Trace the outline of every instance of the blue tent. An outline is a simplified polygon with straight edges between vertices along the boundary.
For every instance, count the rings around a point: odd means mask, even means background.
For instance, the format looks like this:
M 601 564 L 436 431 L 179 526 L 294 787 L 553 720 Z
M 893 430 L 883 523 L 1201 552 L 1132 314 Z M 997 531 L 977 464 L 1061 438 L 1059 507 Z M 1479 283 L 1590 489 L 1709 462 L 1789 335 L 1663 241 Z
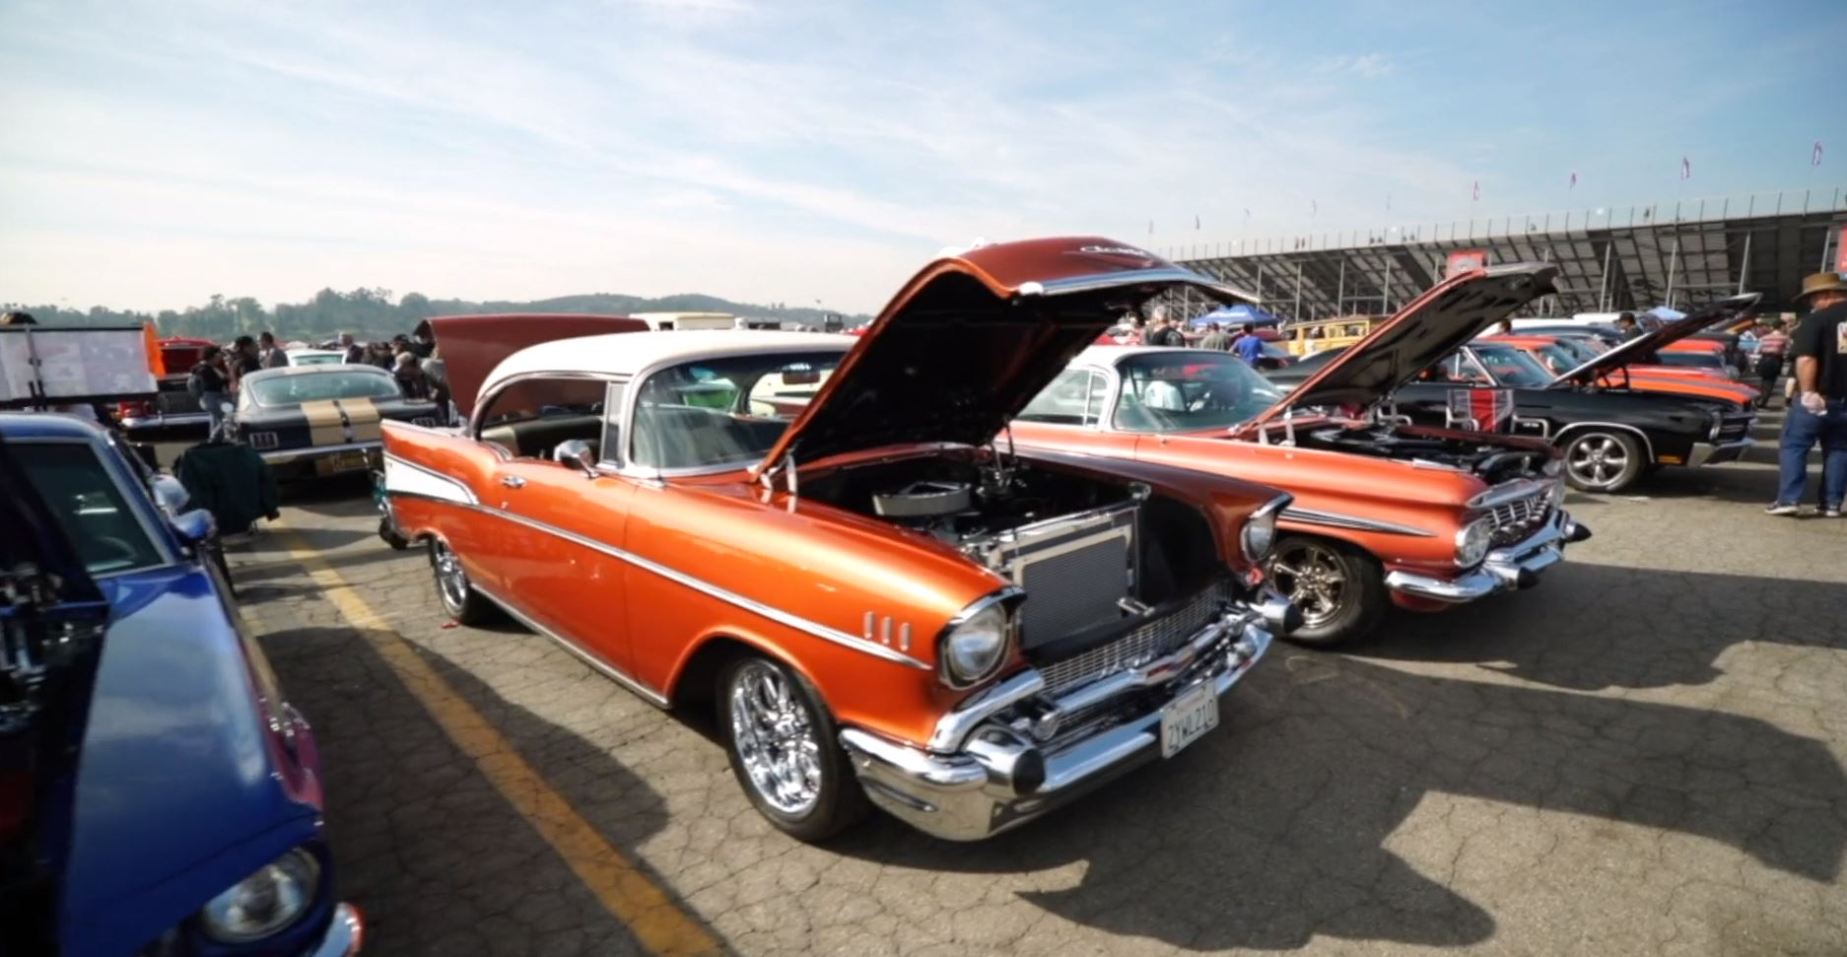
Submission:
M 1277 325 L 1280 319 L 1258 307 L 1246 304 L 1239 304 L 1228 307 L 1223 307 L 1189 320 L 1188 325 L 1194 328 L 1202 328 L 1210 323 L 1216 322 L 1227 328 L 1235 329 L 1247 323 L 1260 327 Z

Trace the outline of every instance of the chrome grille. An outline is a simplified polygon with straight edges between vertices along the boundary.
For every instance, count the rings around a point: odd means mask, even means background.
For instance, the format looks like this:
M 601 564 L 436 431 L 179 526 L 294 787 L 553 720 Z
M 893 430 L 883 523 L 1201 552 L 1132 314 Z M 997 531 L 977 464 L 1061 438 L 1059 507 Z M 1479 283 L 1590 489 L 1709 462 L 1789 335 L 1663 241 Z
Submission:
M 1529 496 L 1499 505 L 1491 510 L 1487 516 L 1492 522 L 1491 543 L 1497 547 L 1512 544 L 1525 538 L 1535 530 L 1549 517 L 1551 506 L 1548 487 Z
M 1059 661 L 1039 665 L 1049 693 L 1055 695 L 1091 682 L 1147 663 L 1174 651 L 1215 615 L 1227 598 L 1223 584 L 1216 584 L 1204 590 L 1179 610 L 1145 625 L 1114 641 Z
M 1756 417 L 1755 412 L 1744 412 L 1742 413 L 1729 413 L 1724 415 L 1716 440 L 1720 445 L 1740 441 L 1748 437 L 1754 425 Z

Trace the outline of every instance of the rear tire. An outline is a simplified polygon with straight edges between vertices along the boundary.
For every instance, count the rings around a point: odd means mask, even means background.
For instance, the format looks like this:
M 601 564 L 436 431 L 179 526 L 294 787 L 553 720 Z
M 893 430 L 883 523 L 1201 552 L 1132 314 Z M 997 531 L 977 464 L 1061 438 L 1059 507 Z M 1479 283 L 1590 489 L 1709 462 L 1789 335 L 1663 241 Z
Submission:
M 1302 625 L 1284 636 L 1285 640 L 1312 647 L 1328 647 L 1365 638 L 1377 627 L 1390 603 L 1380 567 L 1370 555 L 1352 546 L 1312 536 L 1290 535 L 1278 541 L 1265 565 L 1266 573 L 1279 590 L 1299 607 L 1304 615 Z
M 756 809 L 778 829 L 806 843 L 825 840 L 864 818 L 871 808 L 838 738 L 838 728 L 814 688 L 798 674 L 778 662 L 756 654 L 743 654 L 726 663 L 719 671 L 716 690 L 718 726 L 735 778 Z
M 492 620 L 494 613 L 493 603 L 473 588 L 457 555 L 441 539 L 432 537 L 429 542 L 429 555 L 436 581 L 437 591 L 445 612 L 458 623 L 469 626 L 484 624 Z
M 1624 490 L 1640 478 L 1649 464 L 1639 443 L 1633 435 L 1620 431 L 1597 429 L 1588 429 L 1571 433 L 1562 445 L 1566 479 L 1572 488 L 1587 492 L 1614 493 Z

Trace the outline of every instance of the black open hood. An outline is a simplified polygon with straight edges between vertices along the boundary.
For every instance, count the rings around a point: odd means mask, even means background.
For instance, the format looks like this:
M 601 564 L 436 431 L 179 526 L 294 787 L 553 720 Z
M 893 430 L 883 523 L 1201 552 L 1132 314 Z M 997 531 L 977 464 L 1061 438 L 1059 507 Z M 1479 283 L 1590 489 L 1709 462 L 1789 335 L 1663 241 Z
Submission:
M 994 244 L 934 261 L 902 288 L 766 457 L 764 468 L 774 468 L 790 457 L 801 463 L 866 449 L 918 443 L 982 444 L 988 442 L 1081 351 L 1124 313 L 1168 289 L 1189 285 L 1224 303 L 1255 302 L 1255 297 L 1133 247 L 1095 236 Z
M 1631 363 L 1651 363 L 1661 348 L 1721 324 L 1732 322 L 1753 310 L 1761 299 L 1761 293 L 1742 293 L 1698 308 L 1680 319 L 1620 343 L 1589 361 L 1560 375 L 1552 384 L 1550 388 L 1568 388 L 1574 385 L 1593 383 L 1601 375 Z
M 1367 406 L 1387 396 L 1494 323 L 1534 299 L 1552 292 L 1558 267 L 1548 262 L 1508 264 L 1464 271 L 1431 288 L 1304 381 L 1277 404 L 1240 428 L 1250 431 L 1296 407 L 1329 406 Z

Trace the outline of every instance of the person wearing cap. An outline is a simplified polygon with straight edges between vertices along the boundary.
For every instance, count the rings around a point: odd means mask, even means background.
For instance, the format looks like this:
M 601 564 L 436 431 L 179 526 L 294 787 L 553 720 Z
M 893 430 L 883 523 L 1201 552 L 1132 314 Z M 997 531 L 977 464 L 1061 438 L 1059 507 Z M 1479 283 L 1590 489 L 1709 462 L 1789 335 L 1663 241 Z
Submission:
M 1772 515 L 1797 515 L 1806 483 L 1807 455 L 1818 441 L 1823 449 L 1821 516 L 1839 518 L 1847 495 L 1847 282 L 1839 273 L 1816 273 L 1805 278 L 1795 303 L 1811 310 L 1797 328 L 1788 351 L 1794 359 L 1796 385 L 1779 448 L 1779 491 L 1775 502 L 1765 510 Z

